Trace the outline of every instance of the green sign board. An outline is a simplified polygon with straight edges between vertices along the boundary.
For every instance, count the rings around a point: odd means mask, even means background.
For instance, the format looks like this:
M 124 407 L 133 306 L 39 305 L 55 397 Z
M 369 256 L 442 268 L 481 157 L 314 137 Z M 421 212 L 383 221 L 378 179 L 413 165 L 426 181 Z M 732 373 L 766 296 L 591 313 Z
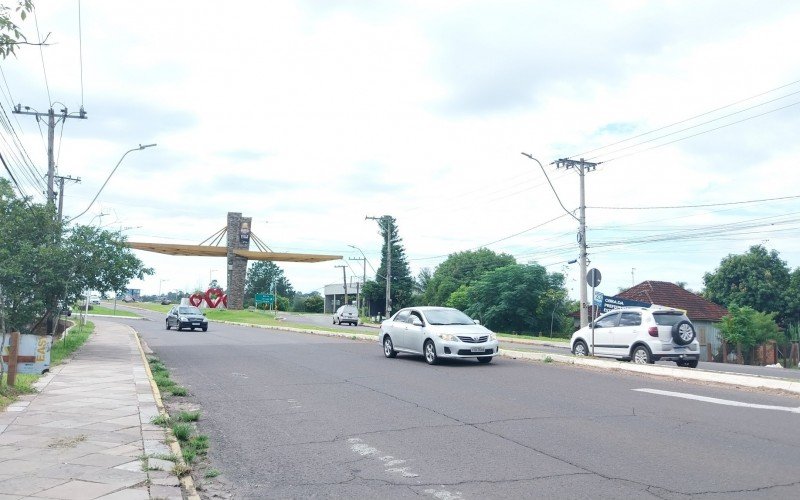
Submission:
M 259 303 L 269 304 L 273 304 L 275 302 L 275 298 L 273 294 L 259 293 L 258 292 L 255 296 L 255 302 L 258 306 Z

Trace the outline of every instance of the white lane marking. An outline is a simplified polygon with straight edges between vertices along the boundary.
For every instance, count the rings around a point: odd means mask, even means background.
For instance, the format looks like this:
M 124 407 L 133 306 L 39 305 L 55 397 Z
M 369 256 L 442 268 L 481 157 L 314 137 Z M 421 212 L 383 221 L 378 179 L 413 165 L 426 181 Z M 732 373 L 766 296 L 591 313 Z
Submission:
M 385 471 L 394 474 L 399 474 L 407 478 L 417 477 L 419 476 L 416 472 L 411 471 L 409 467 L 393 467 L 396 465 L 404 464 L 407 460 L 397 459 L 389 454 L 378 458 L 382 462 L 384 462 Z M 359 438 L 351 438 L 347 440 L 351 447 L 352 451 L 361 455 L 362 456 L 375 456 L 379 455 L 379 450 L 365 443 Z
M 461 492 L 450 492 L 445 490 L 425 489 L 424 493 L 431 495 L 435 498 L 442 500 L 462 500 L 463 498 Z
M 631 389 L 635 391 L 667 396 L 693 400 L 729 406 L 744 407 L 749 408 L 790 412 L 791 413 L 800 413 L 800 408 L 768 405 L 755 404 L 702 396 L 685 393 L 676 392 L 653 389 L 642 388 L 640 389 Z

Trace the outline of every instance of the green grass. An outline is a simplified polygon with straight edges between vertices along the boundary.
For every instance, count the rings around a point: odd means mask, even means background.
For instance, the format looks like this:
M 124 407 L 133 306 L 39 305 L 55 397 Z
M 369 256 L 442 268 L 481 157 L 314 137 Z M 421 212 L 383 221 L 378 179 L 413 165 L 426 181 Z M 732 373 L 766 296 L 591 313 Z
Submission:
M 172 429 L 175 436 L 181 443 L 188 441 L 193 431 L 192 425 L 187 423 L 176 423 L 172 425 Z
M 204 477 L 210 479 L 210 478 L 214 478 L 220 475 L 221 473 L 219 470 L 212 468 L 210 469 L 209 469 L 205 472 Z
M 16 379 L 15 386 L 10 388 L 7 384 L 7 373 L 4 373 L 0 382 L 0 411 L 16 400 L 20 395 L 27 394 L 32 394 L 36 392 L 32 385 L 39 377 L 39 375 L 31 374 L 17 374 Z
M 143 302 L 138 302 L 134 303 L 129 303 L 124 305 L 134 308 L 139 308 L 158 312 L 162 312 L 166 314 L 173 306 L 173 304 L 163 305 L 155 303 Z
M 59 340 L 54 340 L 51 350 L 51 367 L 60 364 L 63 360 L 71 355 L 84 344 L 94 330 L 94 324 L 88 321 L 85 325 L 72 327 L 67 336 Z
M 172 422 L 171 418 L 167 415 L 160 414 L 151 419 L 151 423 L 162 427 L 166 427 L 171 426 Z
M 103 306 L 93 305 L 91 310 L 89 310 L 89 314 L 94 314 L 115 316 L 126 317 L 142 317 L 135 313 L 124 310 L 117 308 L 115 313 L 113 308 Z M 85 309 L 81 307 L 72 308 L 74 312 L 79 313 L 85 312 Z
M 187 396 L 188 392 L 186 388 L 179 386 L 175 386 L 171 387 L 168 389 L 171 395 L 176 396 Z
M 178 420 L 182 422 L 195 422 L 199 420 L 200 416 L 200 412 L 198 411 L 187 412 L 183 411 L 178 416 Z
M 531 340 L 544 341 L 553 343 L 557 343 L 567 345 L 569 344 L 569 338 L 563 338 L 553 337 L 538 335 L 529 335 L 525 334 L 521 335 L 513 334 L 502 333 L 498 333 L 498 340 L 509 340 L 520 339 Z

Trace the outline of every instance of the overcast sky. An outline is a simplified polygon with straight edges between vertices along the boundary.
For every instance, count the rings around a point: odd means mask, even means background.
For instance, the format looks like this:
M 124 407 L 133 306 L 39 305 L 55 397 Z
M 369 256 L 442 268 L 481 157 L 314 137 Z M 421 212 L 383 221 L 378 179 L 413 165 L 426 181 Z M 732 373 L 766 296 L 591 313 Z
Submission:
M 83 104 L 89 120 L 68 119 L 56 132 L 58 174 L 82 178 L 65 189 L 65 216 L 74 216 L 85 210 L 125 151 L 141 144 L 158 143 L 157 147 L 128 154 L 92 208 L 77 221 L 123 230 L 131 241 L 198 244 L 223 227 L 229 210 L 253 217 L 252 231 L 275 251 L 341 254 L 359 275 L 358 246 L 377 269 L 381 246 L 378 224 L 364 216 L 394 215 L 414 275 L 423 267 L 434 269 L 449 253 L 484 247 L 567 274 L 571 297 L 578 297 L 577 244 L 577 222 L 562 209 L 538 164 L 519 153 L 526 152 L 541 160 L 563 204 L 571 211 L 579 206 L 578 176 L 549 163 L 570 156 L 602 163 L 585 177 L 590 263 L 604 274 L 600 290 L 609 295 L 646 279 L 680 282 L 701 291 L 703 273 L 713 271 L 724 257 L 758 243 L 778 251 L 792 268 L 800 266 L 800 174 L 798 170 L 800 115 L 800 6 L 794 2 L 732 1 L 667 2 L 397 1 L 81 1 L 81 37 L 77 0 L 39 1 L 37 12 L 21 25 L 30 42 L 49 34 L 47 47 L 20 46 L 18 56 L 3 60 L 2 105 L 40 176 L 46 172 L 46 131 L 33 117 L 11 115 L 12 102 L 44 112 L 49 104 L 74 112 Z M 211 277 L 226 282 L 223 259 L 166 256 L 135 252 L 156 274 L 131 286 L 146 293 L 206 287 Z M 340 262 L 280 265 L 297 291 L 310 292 L 341 280 Z M 0 151 L 13 162 L 13 141 L 3 129 Z M 22 186 L 40 202 L 43 198 L 30 180 Z M 621 142 L 674 123 L 670 128 Z

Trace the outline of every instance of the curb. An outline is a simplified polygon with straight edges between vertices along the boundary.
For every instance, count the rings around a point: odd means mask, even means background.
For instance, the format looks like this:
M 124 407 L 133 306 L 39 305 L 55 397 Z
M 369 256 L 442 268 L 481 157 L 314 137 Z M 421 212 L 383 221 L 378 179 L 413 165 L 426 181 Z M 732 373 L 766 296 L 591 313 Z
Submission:
M 555 354 L 526 352 L 500 349 L 499 355 L 515 359 L 523 359 L 537 361 L 545 361 L 548 357 L 554 362 L 622 371 L 641 373 L 677 379 L 693 380 L 718 383 L 728 385 L 778 390 L 800 394 L 800 381 L 772 378 L 755 375 L 745 375 L 716 372 L 696 369 L 690 369 L 645 365 L 639 365 L 632 363 L 603 360 L 587 357 L 578 357 Z
M 711 382 L 727 385 L 738 386 L 760 389 L 780 390 L 800 395 L 800 380 L 791 380 L 752 375 L 733 374 L 695 369 L 646 365 L 638 365 L 633 363 L 604 360 L 587 357 L 577 357 L 558 354 L 540 353 L 500 349 L 498 355 L 503 357 L 533 361 L 545 361 L 548 357 L 554 362 L 622 371 L 641 373 L 670 378 Z M 255 325 L 247 323 L 224 321 L 213 321 L 217 323 L 309 334 L 332 337 L 338 337 L 361 340 L 376 341 L 378 336 L 355 333 L 343 333 L 281 326 Z
M 151 370 L 138 333 L 135 329 L 130 329 L 133 330 L 136 341 L 150 384 L 159 413 L 164 416 L 168 416 L 162 400 L 160 391 L 154 380 Z M 184 474 L 183 476 L 179 476 L 179 480 L 189 500 L 200 500 L 200 497 L 195 487 L 191 474 Z M 173 438 L 167 443 L 173 453 L 177 456 L 180 464 L 186 466 L 179 443 L 172 435 L 171 429 L 165 427 L 165 434 Z

